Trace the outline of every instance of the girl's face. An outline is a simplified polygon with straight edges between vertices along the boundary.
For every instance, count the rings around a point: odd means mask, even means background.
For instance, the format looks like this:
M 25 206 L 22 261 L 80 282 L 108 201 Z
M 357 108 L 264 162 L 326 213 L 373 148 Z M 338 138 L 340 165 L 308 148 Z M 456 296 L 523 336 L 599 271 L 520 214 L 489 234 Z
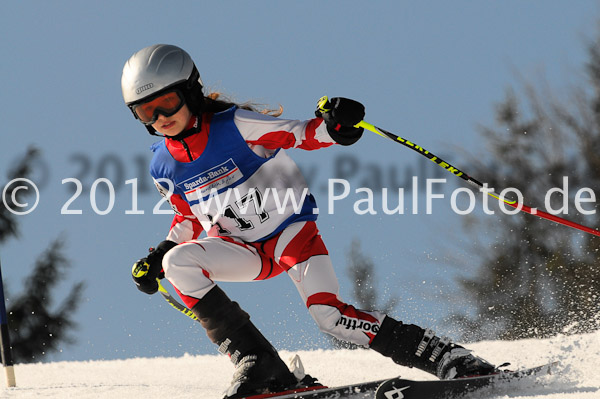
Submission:
M 170 137 L 175 136 L 183 131 L 187 126 L 192 114 L 186 104 L 185 103 L 181 109 L 178 112 L 171 116 L 167 117 L 159 113 L 157 121 L 151 126 L 157 131 L 162 134 Z

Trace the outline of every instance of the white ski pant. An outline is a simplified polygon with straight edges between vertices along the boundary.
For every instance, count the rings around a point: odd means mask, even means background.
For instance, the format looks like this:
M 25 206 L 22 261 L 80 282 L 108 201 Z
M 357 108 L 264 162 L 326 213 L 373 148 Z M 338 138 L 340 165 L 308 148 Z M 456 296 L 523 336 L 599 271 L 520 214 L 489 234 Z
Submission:
M 191 308 L 209 291 L 214 287 L 216 281 L 237 282 L 244 282 L 269 279 L 285 271 L 294 283 L 309 312 L 321 330 L 342 340 L 361 345 L 369 346 L 386 314 L 376 311 L 361 311 L 341 301 L 339 297 L 339 285 L 327 250 L 314 222 L 299 222 L 291 225 L 274 237 L 259 243 L 246 243 L 230 237 L 209 237 L 180 244 L 169 251 L 162 262 L 166 278 L 171 282 L 186 305 Z

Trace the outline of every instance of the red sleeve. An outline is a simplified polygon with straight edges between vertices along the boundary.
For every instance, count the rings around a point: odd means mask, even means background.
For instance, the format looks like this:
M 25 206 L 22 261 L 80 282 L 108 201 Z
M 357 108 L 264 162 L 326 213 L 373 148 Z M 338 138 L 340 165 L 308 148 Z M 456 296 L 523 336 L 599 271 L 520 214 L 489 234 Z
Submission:
M 172 222 L 170 230 L 167 239 L 178 243 L 180 243 L 198 238 L 203 229 L 197 218 L 193 214 L 187 202 L 177 194 L 172 194 L 168 199 L 175 212 L 175 216 Z
M 316 118 L 304 121 L 294 120 L 287 120 L 273 117 L 245 110 L 237 109 L 234 120 L 238 129 L 247 142 L 251 145 L 259 145 L 270 150 L 281 148 L 298 148 L 308 150 L 313 150 L 328 147 L 335 143 L 328 133 L 322 118 Z
M 167 188 L 162 186 L 158 181 L 154 180 L 155 185 L 162 196 L 166 198 L 175 213 L 175 216 L 172 222 L 170 230 L 166 238 L 168 240 L 180 243 L 198 238 L 203 229 L 200 223 L 191 210 L 188 203 L 179 195 L 173 193 Z

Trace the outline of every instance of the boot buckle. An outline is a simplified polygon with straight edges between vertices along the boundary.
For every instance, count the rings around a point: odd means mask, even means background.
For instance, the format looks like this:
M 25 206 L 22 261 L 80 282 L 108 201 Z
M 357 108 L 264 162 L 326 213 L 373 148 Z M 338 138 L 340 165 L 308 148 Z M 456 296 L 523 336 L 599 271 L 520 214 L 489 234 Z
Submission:
M 416 353 L 415 351 L 416 356 L 421 357 L 421 356 L 431 341 L 435 336 L 435 332 L 434 331 L 430 329 L 426 329 L 422 338 L 419 344 Z

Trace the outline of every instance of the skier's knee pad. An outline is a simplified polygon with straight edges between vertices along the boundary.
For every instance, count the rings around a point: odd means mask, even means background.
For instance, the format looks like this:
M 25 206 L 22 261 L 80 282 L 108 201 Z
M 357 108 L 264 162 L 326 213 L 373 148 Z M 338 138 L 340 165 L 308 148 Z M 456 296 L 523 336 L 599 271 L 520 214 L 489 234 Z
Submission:
M 339 321 L 341 314 L 336 308 L 324 305 L 313 305 L 309 307 L 309 312 L 316 323 L 319 329 L 323 332 L 335 336 L 335 331 Z
M 309 312 L 316 322 L 320 330 L 341 340 L 364 346 L 368 345 L 370 341 L 379 328 L 379 321 L 373 321 L 371 317 L 365 318 L 342 314 L 336 307 L 325 305 L 313 305 L 309 307 Z
M 202 298 L 206 292 L 214 286 L 214 282 L 209 279 L 202 269 L 201 265 L 198 264 L 198 260 L 189 253 L 189 246 L 194 244 L 182 244 L 173 248 L 164 256 L 162 264 L 165 276 L 181 293 L 197 298 Z
M 182 251 L 177 247 L 175 247 L 167 253 L 163 258 L 162 263 L 163 269 L 165 276 L 169 279 L 173 277 L 176 277 L 178 265 L 182 265 L 181 264 Z

